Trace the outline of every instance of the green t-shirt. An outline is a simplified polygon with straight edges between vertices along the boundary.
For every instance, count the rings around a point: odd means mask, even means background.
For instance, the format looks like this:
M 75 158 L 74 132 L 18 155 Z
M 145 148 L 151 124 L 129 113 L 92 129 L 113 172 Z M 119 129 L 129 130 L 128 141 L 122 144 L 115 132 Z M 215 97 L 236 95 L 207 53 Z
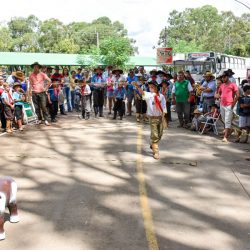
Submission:
M 188 87 L 189 81 L 185 80 L 181 82 L 177 81 L 175 83 L 175 90 L 176 102 L 187 102 L 189 97 L 189 92 Z

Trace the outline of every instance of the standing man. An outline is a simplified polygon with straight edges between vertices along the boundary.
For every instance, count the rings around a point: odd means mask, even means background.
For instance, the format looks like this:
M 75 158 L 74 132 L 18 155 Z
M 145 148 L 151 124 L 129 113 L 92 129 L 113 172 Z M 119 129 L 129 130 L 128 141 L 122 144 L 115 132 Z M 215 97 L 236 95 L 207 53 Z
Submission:
M 40 73 L 41 66 L 37 61 L 30 66 L 33 68 L 33 72 L 31 74 L 29 78 L 30 82 L 30 85 L 29 94 L 32 95 L 32 100 L 34 104 L 36 113 L 41 124 L 42 118 L 43 115 L 45 125 L 49 126 L 50 125 L 48 121 L 48 114 L 46 106 L 46 93 L 51 82 L 50 78 L 45 74 L 41 72 Z M 47 82 L 45 85 L 45 81 Z M 42 110 L 42 115 L 41 113 Z
M 112 72 L 112 79 L 111 79 L 114 85 L 115 90 L 117 87 L 118 89 L 119 82 L 125 82 L 126 80 L 126 79 L 123 75 L 123 70 L 119 69 L 114 69 Z
M 91 80 L 91 82 L 93 86 L 94 107 L 95 116 L 96 118 L 99 111 L 99 117 L 103 117 L 103 113 L 104 97 L 104 89 L 106 81 L 106 80 L 102 73 L 103 69 L 99 67 L 94 70 L 95 74 L 93 76 Z
M 222 75 L 222 80 L 223 82 L 219 89 L 218 94 L 216 97 L 221 99 L 220 108 L 221 115 L 225 126 L 223 142 L 228 142 L 228 138 L 230 134 L 231 130 L 232 121 L 233 115 L 233 109 L 239 98 L 239 92 L 236 83 L 230 81 L 231 73 L 230 71 L 224 71 Z
M 176 111 L 178 116 L 179 122 L 179 126 L 177 127 L 181 127 L 188 128 L 188 124 L 190 119 L 190 104 L 189 102 L 192 95 L 193 87 L 192 89 L 191 83 L 187 80 L 185 80 L 185 76 L 183 71 L 179 71 L 177 76 L 177 80 L 174 85 L 172 91 L 172 101 L 175 106 L 176 104 Z
M 210 72 L 206 72 L 206 73 L 204 76 L 205 80 L 201 87 L 200 86 L 200 91 L 202 91 L 203 103 L 203 112 L 204 114 L 210 112 L 211 110 L 212 105 L 216 104 L 215 103 L 215 99 L 216 85 L 215 79 L 212 73 Z
M 64 75 L 60 74 L 60 70 L 59 66 L 56 66 L 54 70 L 55 70 L 55 73 L 51 76 L 51 80 L 60 82 L 61 83 L 63 76 Z

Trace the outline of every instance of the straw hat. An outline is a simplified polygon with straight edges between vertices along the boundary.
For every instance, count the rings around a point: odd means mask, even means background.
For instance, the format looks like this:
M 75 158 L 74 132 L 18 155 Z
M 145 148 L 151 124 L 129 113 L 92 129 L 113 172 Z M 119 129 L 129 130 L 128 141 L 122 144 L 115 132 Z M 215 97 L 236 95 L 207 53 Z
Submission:
M 22 86 L 21 83 L 17 82 L 16 81 L 13 85 L 13 89 L 14 88 L 18 86 L 22 87 L 20 86 Z
M 194 114 L 201 114 L 201 112 L 197 109 L 195 109 L 193 113 Z
M 15 71 L 17 72 L 13 72 L 12 75 L 13 76 L 22 81 L 26 80 L 25 79 L 25 76 L 23 72 L 21 71 Z
M 213 72 L 206 72 L 204 76 L 207 77 L 213 77 L 215 76 L 211 73 Z

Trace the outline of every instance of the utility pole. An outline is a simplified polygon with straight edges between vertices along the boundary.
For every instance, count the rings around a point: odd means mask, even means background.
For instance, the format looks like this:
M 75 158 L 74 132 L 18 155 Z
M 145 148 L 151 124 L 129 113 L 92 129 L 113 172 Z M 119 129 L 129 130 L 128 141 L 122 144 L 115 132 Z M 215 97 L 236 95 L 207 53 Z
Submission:
M 97 42 L 97 47 L 99 51 L 99 34 L 96 29 L 95 27 L 96 38 Z
M 97 47 L 99 51 L 99 34 L 100 33 L 96 32 L 97 40 Z

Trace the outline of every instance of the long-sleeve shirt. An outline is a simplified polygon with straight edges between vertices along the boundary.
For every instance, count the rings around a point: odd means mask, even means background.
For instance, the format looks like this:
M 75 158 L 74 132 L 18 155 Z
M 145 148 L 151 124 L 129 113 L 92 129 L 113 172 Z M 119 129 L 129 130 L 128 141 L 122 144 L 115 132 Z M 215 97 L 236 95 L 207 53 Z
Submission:
M 162 116 L 162 112 L 158 109 L 157 108 L 155 104 L 155 98 L 156 94 L 154 93 L 148 92 L 144 92 L 143 97 L 147 104 L 147 115 L 150 116 Z M 160 93 L 157 97 L 160 102 L 162 109 L 164 113 L 167 113 L 166 105 L 166 101 L 164 96 L 161 94 Z
M 89 85 L 87 83 L 86 85 L 81 87 L 81 92 L 82 96 L 86 96 L 91 94 L 91 90 Z
M 101 86 L 102 88 L 102 84 L 105 83 L 106 83 L 106 79 L 102 74 L 100 75 L 95 74 L 95 76 L 94 74 L 91 80 L 91 83 L 94 84 L 93 87 L 93 89 L 100 89 Z
M 124 87 L 118 88 L 120 87 L 116 88 L 114 91 L 114 94 L 115 98 L 120 99 L 125 99 L 126 95 L 126 91 Z

